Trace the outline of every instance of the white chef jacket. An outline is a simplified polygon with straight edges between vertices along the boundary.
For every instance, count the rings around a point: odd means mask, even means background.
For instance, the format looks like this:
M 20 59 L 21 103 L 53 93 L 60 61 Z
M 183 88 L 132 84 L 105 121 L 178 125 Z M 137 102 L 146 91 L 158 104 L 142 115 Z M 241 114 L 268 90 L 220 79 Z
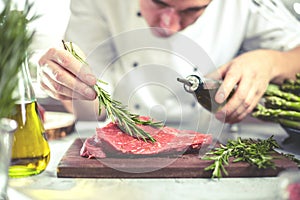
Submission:
M 197 72 L 201 76 L 213 70 L 217 67 L 229 61 L 241 52 L 262 48 L 284 50 L 290 49 L 300 44 L 300 24 L 287 10 L 279 0 L 213 0 L 204 13 L 196 22 L 171 38 L 167 39 L 157 38 L 151 34 L 145 21 L 141 15 L 139 8 L 139 0 L 71 0 L 71 17 L 66 31 L 65 40 L 75 42 L 88 56 L 88 60 L 95 73 L 110 84 L 114 97 L 128 105 L 130 109 L 140 114 L 151 115 L 157 118 L 161 117 L 167 121 L 190 120 L 192 112 L 194 117 L 198 115 L 199 107 L 194 97 L 187 94 L 176 80 L 176 76 L 183 77 Z

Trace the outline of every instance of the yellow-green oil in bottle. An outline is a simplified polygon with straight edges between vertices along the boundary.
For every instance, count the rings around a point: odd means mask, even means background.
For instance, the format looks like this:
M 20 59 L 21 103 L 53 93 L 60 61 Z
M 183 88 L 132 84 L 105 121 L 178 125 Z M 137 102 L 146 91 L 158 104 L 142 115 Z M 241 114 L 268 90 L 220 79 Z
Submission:
M 50 149 L 47 141 L 45 137 L 45 132 L 41 118 L 39 114 L 37 103 L 36 101 L 32 101 L 16 105 L 16 114 L 11 118 L 16 120 L 18 124 L 18 127 L 14 134 L 13 144 L 12 149 L 12 155 L 11 164 L 9 170 L 9 177 L 25 177 L 33 175 L 39 174 L 44 171 L 48 164 L 50 159 Z

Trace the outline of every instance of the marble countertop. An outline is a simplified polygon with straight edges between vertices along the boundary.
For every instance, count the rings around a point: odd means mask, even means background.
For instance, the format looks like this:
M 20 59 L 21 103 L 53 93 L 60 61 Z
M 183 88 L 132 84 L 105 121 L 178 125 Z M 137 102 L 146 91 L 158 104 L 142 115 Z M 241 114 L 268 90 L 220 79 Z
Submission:
M 59 162 L 64 154 L 76 138 L 81 137 L 87 137 L 94 134 L 95 122 L 89 122 L 80 121 L 76 123 L 75 132 L 61 139 L 49 141 L 51 152 L 51 158 L 46 170 L 41 174 L 31 177 L 10 179 L 8 193 L 10 200 L 18 199 L 51 200 L 59 200 L 70 199 L 74 200 L 97 199 L 129 199 L 133 200 L 138 199 L 148 200 L 153 199 L 158 200 L 173 199 L 171 200 L 194 199 L 237 199 L 241 200 L 246 199 L 281 199 L 280 177 L 250 178 L 224 178 L 217 180 L 201 178 L 185 179 L 90 179 L 80 178 L 76 179 L 70 178 L 57 178 L 56 173 L 56 169 Z M 242 136 L 243 137 L 258 137 L 264 139 L 273 135 L 277 141 L 282 142 L 288 135 L 279 125 L 271 123 L 264 123 L 255 121 L 253 122 L 246 122 L 240 123 L 238 131 L 228 131 L 225 127 L 224 132 L 231 132 L 222 134 L 223 138 Z M 298 159 L 300 156 L 300 144 L 292 144 L 284 147 L 284 152 L 293 153 Z

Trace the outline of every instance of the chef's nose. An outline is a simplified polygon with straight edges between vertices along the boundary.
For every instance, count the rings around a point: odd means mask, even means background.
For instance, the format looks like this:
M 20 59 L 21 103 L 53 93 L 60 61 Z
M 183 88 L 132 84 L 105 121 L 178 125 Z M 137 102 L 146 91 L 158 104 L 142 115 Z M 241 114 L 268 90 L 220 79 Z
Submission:
M 180 17 L 174 8 L 167 8 L 161 11 L 160 20 L 160 27 L 165 29 L 166 33 L 170 35 L 174 33 L 179 31 L 181 27 L 180 24 Z

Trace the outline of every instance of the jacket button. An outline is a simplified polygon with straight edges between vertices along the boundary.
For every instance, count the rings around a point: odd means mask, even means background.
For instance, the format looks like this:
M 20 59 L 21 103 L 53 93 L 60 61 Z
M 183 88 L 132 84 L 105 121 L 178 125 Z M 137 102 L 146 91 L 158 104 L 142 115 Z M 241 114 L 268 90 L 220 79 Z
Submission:
M 195 108 L 196 106 L 196 102 L 192 102 L 191 105 L 192 108 Z
M 133 64 L 133 67 L 137 67 L 138 65 L 137 61 L 136 63 L 135 61 Z
M 139 11 L 135 14 L 139 17 L 143 16 L 142 15 L 140 11 Z
M 137 111 L 138 110 L 140 109 L 140 105 L 139 104 L 135 104 L 134 107 Z

